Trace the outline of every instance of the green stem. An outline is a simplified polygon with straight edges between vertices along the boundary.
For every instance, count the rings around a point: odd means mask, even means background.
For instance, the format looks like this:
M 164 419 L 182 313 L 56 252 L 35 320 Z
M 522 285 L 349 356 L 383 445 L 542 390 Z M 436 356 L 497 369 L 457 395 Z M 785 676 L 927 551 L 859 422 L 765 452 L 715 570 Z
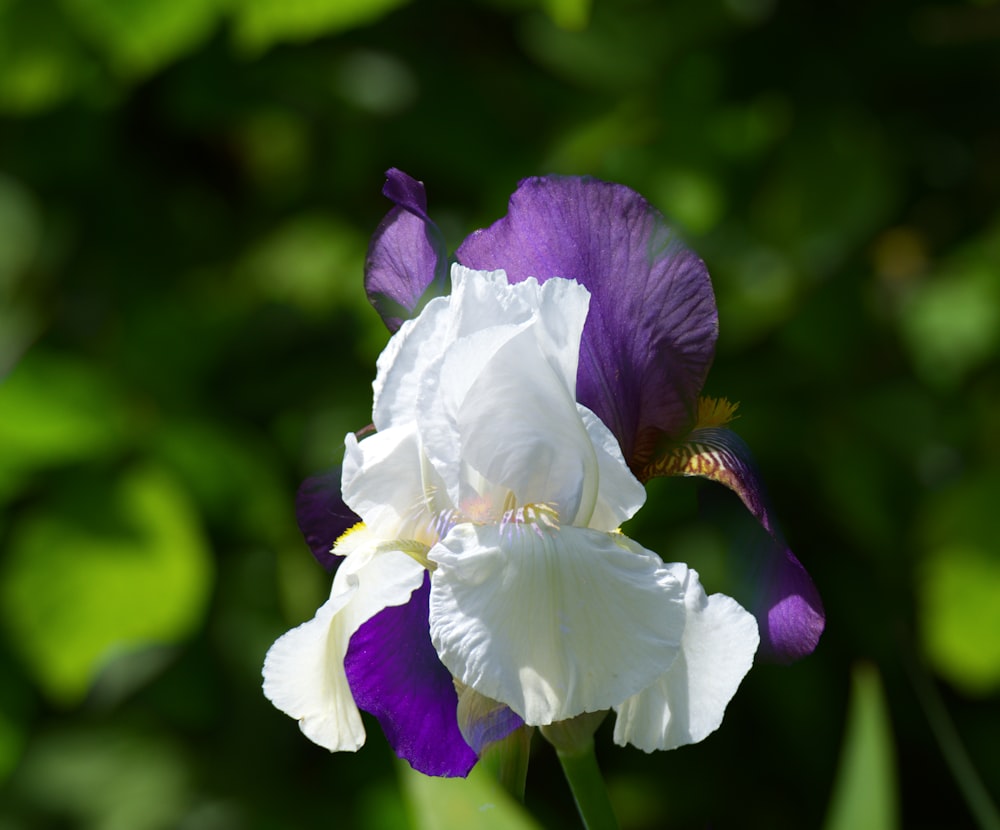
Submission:
M 907 663 L 911 678 L 931 729 L 937 740 L 943 756 L 976 822 L 982 830 L 1000 830 L 1000 815 L 964 746 L 956 728 L 940 695 L 932 680 L 915 657 L 908 656 Z
M 584 748 L 576 752 L 557 750 L 557 754 L 561 763 L 582 820 L 586 830 L 617 830 L 618 826 L 595 755 L 592 739 Z

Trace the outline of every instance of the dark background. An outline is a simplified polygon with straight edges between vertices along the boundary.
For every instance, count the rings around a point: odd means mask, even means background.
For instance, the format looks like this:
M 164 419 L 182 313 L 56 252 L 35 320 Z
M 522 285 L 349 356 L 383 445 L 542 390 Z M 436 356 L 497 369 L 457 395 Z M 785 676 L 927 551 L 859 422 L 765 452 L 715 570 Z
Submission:
M 432 213 L 454 249 L 467 233 L 500 217 L 519 178 L 540 173 L 585 173 L 630 185 L 657 205 L 707 262 L 718 294 L 721 335 L 706 393 L 742 402 L 735 427 L 755 451 L 786 535 L 823 593 L 829 625 L 816 653 L 793 667 L 756 666 L 729 708 L 723 729 L 698 746 L 652 755 L 613 746 L 607 727 L 598 734 L 598 751 L 623 827 L 998 827 L 987 793 L 1000 793 L 1000 468 L 1000 211 L 1000 7 L 994 2 L 791 3 L 772 0 L 644 1 L 422 0 L 283 0 L 5 0 L 0 6 L 0 399 L 0 828 L 447 827 L 446 792 L 428 812 L 372 722 L 361 752 L 334 756 L 310 744 L 260 693 L 260 662 L 274 637 L 311 616 L 330 588 L 295 529 L 292 497 L 301 478 L 338 462 L 344 433 L 368 423 L 374 360 L 388 337 L 363 295 L 362 266 L 368 238 L 389 205 L 380 194 L 385 169 L 396 165 L 426 182 Z M 628 532 L 666 558 L 695 564 L 709 590 L 736 590 L 733 564 L 758 531 L 732 495 L 713 484 L 668 479 L 650 484 L 650 501 Z M 543 826 L 573 825 L 573 807 L 552 750 L 536 737 L 526 805 Z

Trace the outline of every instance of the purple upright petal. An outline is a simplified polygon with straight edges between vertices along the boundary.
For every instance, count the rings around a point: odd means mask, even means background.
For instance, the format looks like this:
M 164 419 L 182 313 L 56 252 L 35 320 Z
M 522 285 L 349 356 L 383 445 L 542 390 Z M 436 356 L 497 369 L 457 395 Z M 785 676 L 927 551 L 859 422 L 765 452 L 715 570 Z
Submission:
M 347 678 L 357 705 L 377 718 L 391 747 L 415 769 L 427 775 L 465 777 L 477 761 L 477 754 L 463 739 L 457 720 L 458 699 L 451 674 L 440 661 L 430 639 L 428 624 L 429 576 L 405 605 L 386 608 L 362 625 L 351 639 L 344 662 Z
M 396 331 L 404 320 L 414 316 L 427 298 L 445 293 L 448 276 L 447 255 L 442 235 L 437 227 L 428 217 L 426 195 L 423 183 L 394 168 L 388 171 L 383 194 L 395 203 L 376 230 L 370 243 L 365 265 L 365 286 L 369 299 L 392 333 Z
M 331 549 L 338 538 L 349 528 L 361 520 L 344 502 L 341 493 L 341 469 L 337 467 L 325 473 L 308 478 L 301 485 L 296 495 L 296 516 L 299 528 L 317 561 L 328 571 L 333 571 L 340 558 L 331 554 Z
M 709 277 L 703 262 L 680 242 L 657 210 L 628 187 L 585 178 L 544 177 L 524 180 L 511 197 L 507 216 L 466 239 L 455 254 L 462 265 L 479 270 L 504 269 L 512 283 L 533 276 L 541 280 L 559 276 L 576 280 L 589 288 L 592 298 L 581 347 L 577 397 L 614 432 L 630 465 L 635 469 L 647 460 L 660 433 L 678 439 L 693 427 L 697 409 L 697 399 L 713 357 L 717 330 L 717 311 Z
M 383 195 L 399 207 L 413 214 L 426 223 L 432 224 L 427 212 L 427 200 L 425 188 L 423 182 L 417 180 L 397 168 L 390 168 L 386 173 L 386 182 L 383 188 Z
M 790 662 L 810 654 L 814 650 L 825 627 L 825 614 L 819 594 L 810 576 L 785 543 L 773 521 L 763 482 L 745 442 L 735 433 L 727 429 L 714 427 L 694 430 L 683 442 L 669 445 L 640 471 L 641 480 L 663 475 L 700 476 L 723 484 L 735 492 L 771 537 L 762 553 L 757 571 L 758 583 L 750 610 L 757 616 L 761 637 L 761 654 L 779 662 Z

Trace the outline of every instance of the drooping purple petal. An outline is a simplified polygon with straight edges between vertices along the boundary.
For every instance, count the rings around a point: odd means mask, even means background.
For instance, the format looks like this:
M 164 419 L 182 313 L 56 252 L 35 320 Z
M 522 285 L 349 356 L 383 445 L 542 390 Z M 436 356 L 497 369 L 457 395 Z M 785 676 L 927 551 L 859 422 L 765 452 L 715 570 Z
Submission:
M 477 754 L 463 739 L 457 720 L 458 698 L 451 675 L 438 658 L 430 639 L 428 625 L 429 576 L 416 591 L 407 604 L 384 609 L 361 626 L 351 639 L 344 663 L 347 678 L 357 705 L 377 718 L 391 747 L 415 769 L 427 775 L 454 777 L 465 777 L 477 761 Z
M 331 554 L 331 549 L 338 538 L 349 528 L 361 520 L 344 502 L 341 493 L 341 469 L 337 467 L 325 473 L 310 477 L 303 481 L 296 495 L 296 515 L 298 526 L 317 561 L 328 571 L 334 570 L 341 557 Z
M 577 382 L 577 398 L 613 430 L 630 465 L 635 470 L 647 460 L 660 434 L 679 439 L 694 426 L 698 395 L 712 360 L 718 325 L 714 296 L 705 264 L 679 241 L 660 213 L 630 188 L 586 178 L 544 177 L 523 180 L 510 200 L 508 216 L 468 237 L 455 254 L 459 263 L 478 270 L 504 269 L 512 283 L 533 276 L 541 280 L 559 276 L 583 283 L 593 295 L 583 336 Z
M 383 194 L 395 204 L 376 229 L 369 246 L 365 267 L 365 286 L 369 299 L 391 332 L 395 332 L 404 320 L 413 316 L 428 298 L 446 293 L 448 274 L 447 253 L 442 233 L 428 217 L 426 195 L 423 183 L 394 168 L 387 171 Z
M 825 627 L 825 613 L 817 590 L 810 576 L 788 547 L 779 540 L 775 540 L 771 549 L 765 553 L 761 569 L 758 573 L 758 591 L 753 610 L 758 619 L 761 630 L 762 655 L 778 662 L 789 663 L 809 655 L 815 648 Z
M 713 427 L 694 430 L 683 442 L 669 445 L 641 470 L 639 478 L 644 481 L 657 476 L 700 476 L 723 484 L 734 491 L 770 536 L 757 571 L 756 595 L 750 609 L 757 617 L 761 636 L 761 654 L 779 662 L 791 662 L 809 654 L 815 649 L 825 625 L 825 614 L 819 594 L 810 576 L 783 540 L 773 521 L 762 479 L 745 442 L 735 433 L 727 429 Z

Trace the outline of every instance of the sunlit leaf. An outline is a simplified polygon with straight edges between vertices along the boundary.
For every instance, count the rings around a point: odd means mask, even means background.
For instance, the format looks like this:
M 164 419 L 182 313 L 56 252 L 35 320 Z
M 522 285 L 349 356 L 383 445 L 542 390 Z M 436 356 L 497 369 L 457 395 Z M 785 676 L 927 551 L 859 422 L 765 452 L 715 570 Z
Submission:
M 953 388 L 964 379 L 967 374 L 995 357 L 1000 341 L 1000 282 L 997 278 L 996 258 L 1000 249 L 1000 241 L 994 241 L 992 248 L 974 246 L 958 260 L 944 264 L 938 273 L 918 284 L 901 309 L 901 330 L 917 370 L 922 378 L 932 385 Z
M 87 55 L 54 3 L 21 2 L 0 5 L 0 111 L 18 114 L 31 114 L 48 108 L 77 93 L 96 71 L 96 62 Z
M 97 365 L 60 353 L 38 349 L 28 353 L 0 384 L 0 471 L 15 471 L 97 457 L 120 444 L 126 436 L 126 416 L 123 400 L 114 383 Z
M 82 31 L 107 52 L 114 68 L 124 76 L 141 76 L 159 68 L 198 45 L 210 32 L 216 23 L 223 0 L 62 0 L 63 5 Z
M 346 301 L 361 310 L 368 302 L 361 288 L 361 277 L 368 240 L 354 228 L 336 217 L 317 214 L 297 215 L 261 239 L 248 253 L 239 267 L 245 283 L 270 299 L 283 301 L 312 313 L 327 313 L 335 305 Z
M 538 830 L 538 826 L 523 808 L 506 793 L 484 765 L 476 765 L 467 779 L 451 779 L 425 776 L 400 763 L 399 768 L 405 795 L 410 805 L 415 830 L 450 830 L 475 827 L 479 830 Z
M 892 830 L 899 827 L 899 811 L 894 747 L 889 714 L 878 670 L 870 664 L 858 664 L 852 674 L 851 695 L 839 768 L 825 824 L 825 830 Z
M 576 31 L 585 28 L 589 20 L 591 4 L 590 0 L 543 0 L 542 4 L 545 10 L 555 24 L 564 29 Z
M 7 636 L 47 694 L 56 701 L 71 704 L 84 696 L 101 667 L 117 656 L 151 645 L 177 643 L 190 635 L 202 619 L 211 586 L 212 561 L 195 516 L 185 496 L 171 479 L 153 468 L 136 468 L 113 480 L 96 476 L 64 486 L 56 498 L 14 526 L 0 589 Z
M 923 603 L 922 623 L 924 648 L 931 663 L 938 672 L 968 692 L 986 695 L 1000 688 L 1000 560 L 995 550 L 959 544 L 937 548 L 925 560 L 921 576 L 920 593 Z
M 235 19 L 237 40 L 240 45 L 252 51 L 262 50 L 277 42 L 293 40 L 306 40 L 336 31 L 371 23 L 394 9 L 406 4 L 410 0 L 235 0 L 233 12 Z
M 921 639 L 925 653 L 934 670 L 968 693 L 986 695 L 1000 688 L 1000 564 L 996 541 L 1000 532 L 1000 521 L 996 509 L 1000 493 L 1000 478 L 994 475 L 967 479 L 932 498 L 924 511 L 922 543 L 926 550 L 925 558 L 918 572 L 917 592 L 919 601 Z
M 726 208 L 726 195 L 719 183 L 710 175 L 697 169 L 663 169 L 651 185 L 649 196 L 682 231 L 695 234 L 703 234 L 713 229 L 721 218 Z

